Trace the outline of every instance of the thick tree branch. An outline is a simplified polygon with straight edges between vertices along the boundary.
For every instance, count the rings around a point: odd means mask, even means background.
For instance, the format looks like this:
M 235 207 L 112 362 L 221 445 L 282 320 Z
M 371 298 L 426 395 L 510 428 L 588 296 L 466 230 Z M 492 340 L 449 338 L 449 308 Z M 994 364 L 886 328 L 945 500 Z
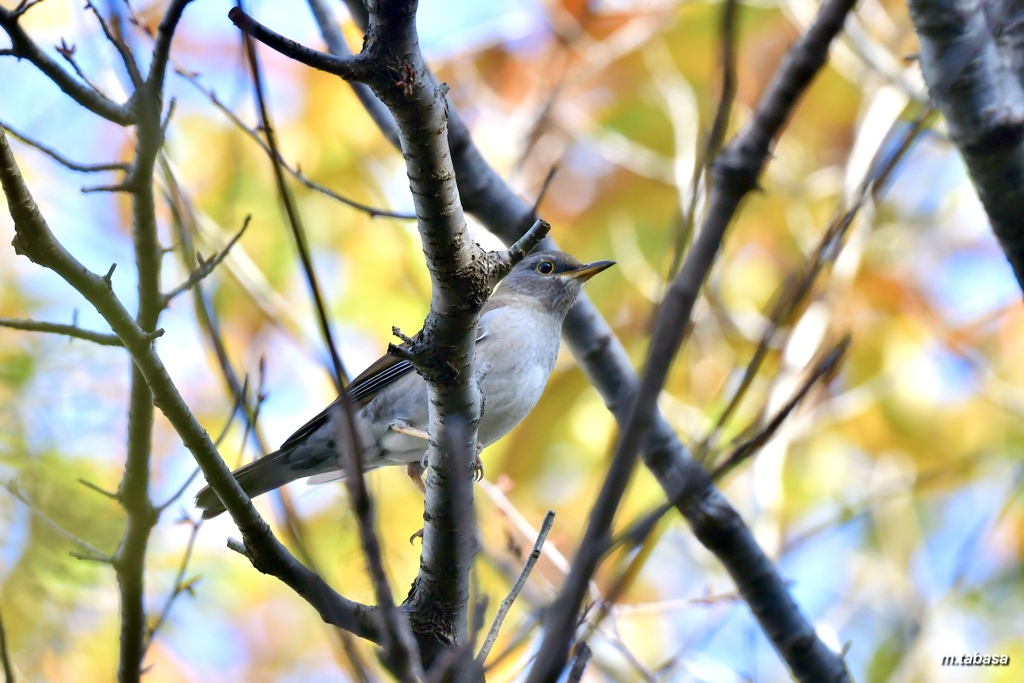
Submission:
M 812 26 L 790 49 L 745 130 L 727 145 L 713 166 L 713 181 L 708 212 L 698 236 L 658 310 L 644 371 L 605 481 L 593 507 L 581 545 L 565 585 L 544 619 L 545 636 L 527 683 L 555 680 L 565 665 L 579 609 L 594 569 L 610 546 L 612 524 L 637 454 L 655 427 L 656 402 L 678 348 L 682 342 L 700 291 L 715 260 L 726 231 L 746 194 L 755 189 L 773 141 L 801 95 L 824 64 L 833 38 L 838 34 L 855 0 L 826 0 Z M 743 575 L 751 607 L 758 619 L 777 619 L 777 610 L 796 616 L 793 630 L 781 631 L 762 620 L 762 627 L 799 681 L 836 681 L 849 680 L 843 662 L 821 642 L 784 589 L 766 600 L 764 575 Z M 686 495 L 677 499 L 688 521 L 694 512 L 693 501 L 715 494 L 710 478 L 697 466 L 688 473 Z M 728 565 L 730 557 L 719 557 Z M 764 557 L 755 544 L 756 555 Z M 773 570 L 767 578 L 778 577 Z
M 2 128 L 0 128 L 0 178 L 15 227 L 14 250 L 38 265 L 54 271 L 87 299 L 104 318 L 122 341 L 152 391 L 153 399 L 199 464 L 208 482 L 215 488 L 242 532 L 249 558 L 258 570 L 278 577 L 311 604 L 326 622 L 339 626 L 374 642 L 379 640 L 379 624 L 374 610 L 339 596 L 318 576 L 301 565 L 273 536 L 222 460 L 209 436 L 188 409 L 152 344 L 152 337 L 140 327 L 114 294 L 107 278 L 91 272 L 64 249 L 51 232 L 22 178 Z
M 1020 286 L 1024 289 L 1024 194 L 1024 26 L 1024 4 L 1016 0 L 942 0 L 935 2 L 910 0 L 911 15 L 921 46 L 920 61 L 931 99 L 943 114 L 949 127 L 950 137 L 959 149 L 997 237 L 1011 265 Z

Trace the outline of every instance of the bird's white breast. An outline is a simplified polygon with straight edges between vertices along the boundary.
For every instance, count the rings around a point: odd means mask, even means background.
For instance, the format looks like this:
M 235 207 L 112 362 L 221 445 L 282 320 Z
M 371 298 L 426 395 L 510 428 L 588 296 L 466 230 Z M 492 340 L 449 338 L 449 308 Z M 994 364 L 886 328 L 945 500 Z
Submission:
M 538 402 L 545 388 L 559 351 L 561 321 L 549 312 L 531 307 L 506 306 L 486 312 L 480 322 L 482 337 L 476 348 L 477 366 L 484 374 L 480 387 L 484 397 L 483 412 L 479 428 L 478 441 L 485 446 L 495 442 L 522 421 Z

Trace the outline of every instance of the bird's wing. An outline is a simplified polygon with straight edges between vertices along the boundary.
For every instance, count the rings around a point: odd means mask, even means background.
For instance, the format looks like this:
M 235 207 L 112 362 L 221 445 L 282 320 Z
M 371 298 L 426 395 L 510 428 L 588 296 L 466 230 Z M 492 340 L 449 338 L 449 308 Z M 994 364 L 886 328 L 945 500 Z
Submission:
M 372 364 L 351 382 L 347 387 L 350 399 L 356 407 L 361 407 L 370 401 L 378 390 L 414 370 L 411 362 L 389 355 L 384 355 Z M 294 433 L 281 445 L 280 450 L 285 451 L 302 443 L 306 438 L 329 420 L 330 415 L 340 401 L 339 397 Z
M 386 353 L 368 367 L 349 384 L 347 388 L 350 399 L 356 407 L 361 407 L 370 402 L 379 390 L 415 370 L 411 362 Z M 340 397 L 291 435 L 281 446 L 279 451 L 285 451 L 300 444 L 312 433 L 328 421 L 331 413 L 340 402 Z M 478 327 L 476 342 L 480 342 L 486 335 L 483 325 Z

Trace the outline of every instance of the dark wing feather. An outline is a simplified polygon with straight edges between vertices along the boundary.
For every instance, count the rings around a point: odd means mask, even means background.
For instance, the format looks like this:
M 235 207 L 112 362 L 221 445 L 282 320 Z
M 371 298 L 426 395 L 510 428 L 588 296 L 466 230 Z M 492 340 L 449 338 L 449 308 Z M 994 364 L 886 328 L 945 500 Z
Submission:
M 361 407 L 371 400 L 378 390 L 414 370 L 411 362 L 389 355 L 385 355 L 373 363 L 350 383 L 347 389 L 350 397 L 356 407 Z M 330 414 L 339 403 L 340 397 L 310 420 L 287 439 L 280 447 L 279 451 L 286 451 L 302 443 L 312 433 L 328 421 Z

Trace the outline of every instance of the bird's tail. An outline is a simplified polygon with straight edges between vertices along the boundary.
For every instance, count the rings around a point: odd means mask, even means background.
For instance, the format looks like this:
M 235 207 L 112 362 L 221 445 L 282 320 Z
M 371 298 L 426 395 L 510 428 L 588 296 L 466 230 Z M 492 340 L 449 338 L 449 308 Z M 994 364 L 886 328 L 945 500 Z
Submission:
M 291 450 L 279 450 L 235 470 L 232 474 L 249 497 L 253 498 L 273 490 L 311 473 L 307 470 L 296 468 L 294 463 L 290 461 Z M 225 512 L 225 507 L 214 491 L 208 486 L 200 490 L 196 497 L 196 506 L 203 510 L 202 517 L 208 519 Z

